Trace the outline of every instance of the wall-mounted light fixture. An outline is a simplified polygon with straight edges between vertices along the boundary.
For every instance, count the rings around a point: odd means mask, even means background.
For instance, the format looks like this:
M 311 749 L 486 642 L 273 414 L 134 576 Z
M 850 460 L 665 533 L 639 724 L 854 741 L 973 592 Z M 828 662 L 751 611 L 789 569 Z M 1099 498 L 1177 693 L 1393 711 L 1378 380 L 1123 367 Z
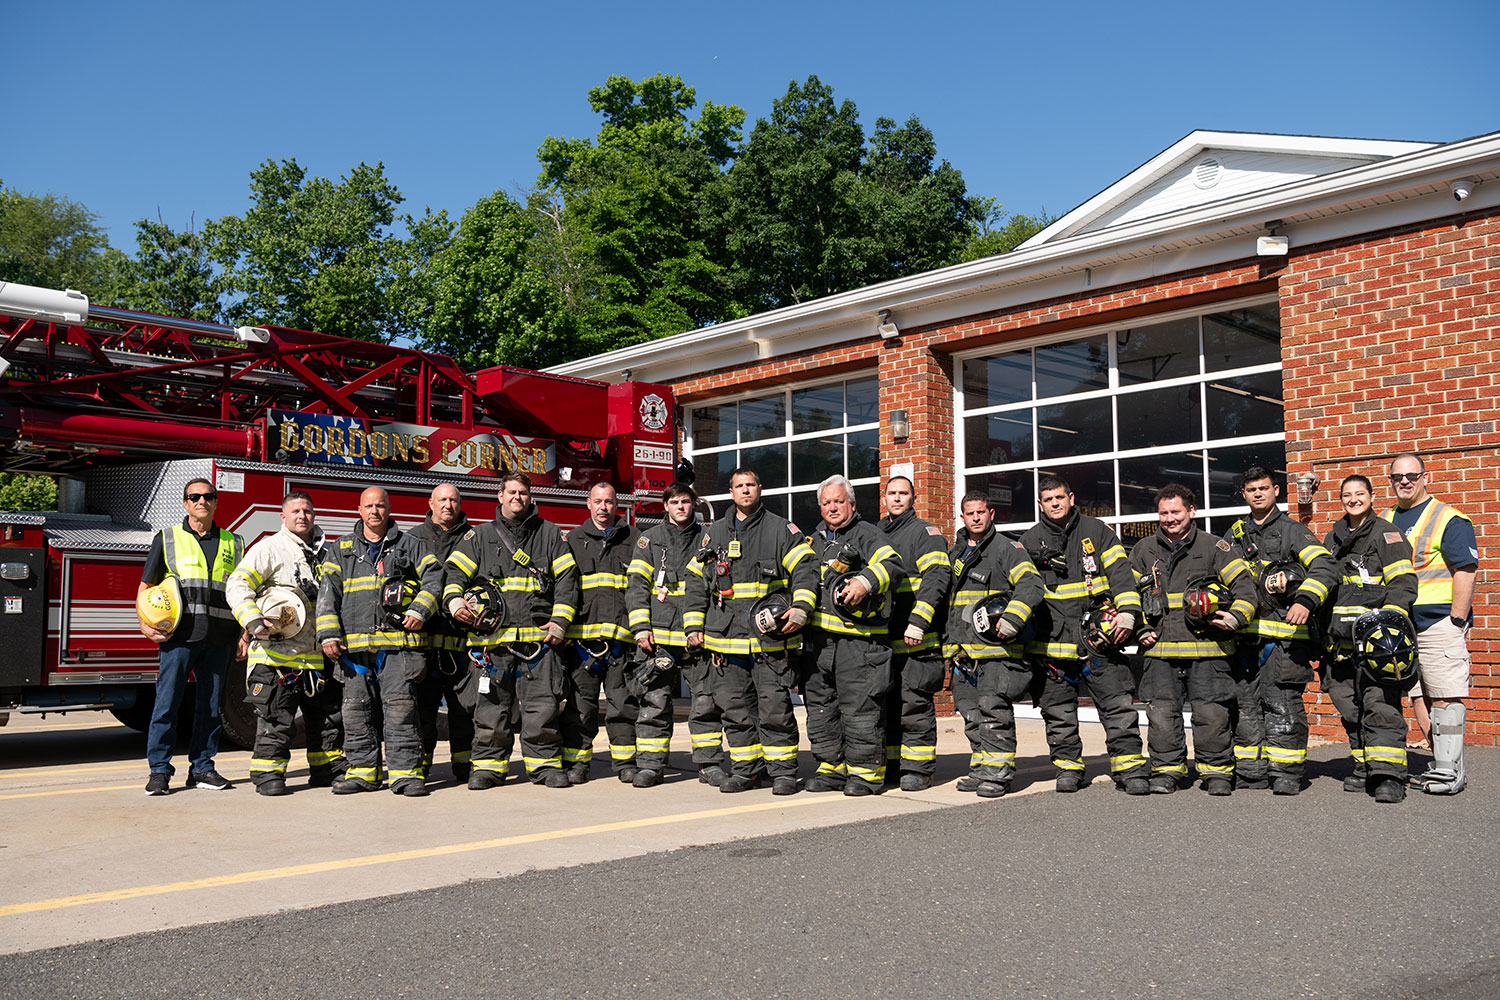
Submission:
M 1312 504 L 1320 481 L 1314 472 L 1304 472 L 1296 478 L 1298 504 Z
M 899 337 L 901 332 L 897 325 L 890 318 L 890 310 L 880 310 L 878 314 L 877 329 L 883 339 L 890 339 Z
M 898 409 L 890 412 L 889 417 L 891 431 L 894 440 L 899 441 L 906 440 L 910 434 L 909 412 L 905 409 Z
M 1282 221 L 1278 219 L 1266 223 L 1268 235 L 1258 237 L 1256 245 L 1256 254 L 1262 256 L 1284 256 L 1288 254 L 1289 248 L 1289 237 L 1277 235 L 1276 230 L 1282 225 Z

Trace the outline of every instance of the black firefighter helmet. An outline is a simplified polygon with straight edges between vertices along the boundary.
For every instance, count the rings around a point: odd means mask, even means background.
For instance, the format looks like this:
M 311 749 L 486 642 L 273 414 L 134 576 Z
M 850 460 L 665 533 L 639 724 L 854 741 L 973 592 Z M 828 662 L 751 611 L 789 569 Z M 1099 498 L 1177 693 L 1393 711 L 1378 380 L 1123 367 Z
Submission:
M 851 570 L 833 575 L 827 585 L 831 604 L 838 615 L 846 622 L 853 624 L 869 624 L 880 619 L 883 602 L 878 595 L 867 593 L 859 602 L 849 602 L 845 596 L 845 586 L 861 573 L 857 570 Z
M 1409 617 L 1399 610 L 1385 608 L 1366 612 L 1357 619 L 1354 626 L 1355 657 L 1359 668 L 1367 678 L 1379 684 L 1394 685 L 1408 685 L 1414 682 L 1419 673 L 1416 643 L 1416 631 Z
M 1098 655 L 1104 655 L 1116 647 L 1115 638 L 1118 613 L 1114 603 L 1108 599 L 1086 610 L 1081 618 L 1081 644 L 1089 651 Z
M 508 626 L 508 612 L 501 589 L 491 580 L 484 580 L 473 584 L 464 591 L 462 597 L 476 615 L 473 623 L 458 623 L 464 630 L 477 635 L 490 635 Z
M 1262 590 L 1272 603 L 1284 610 L 1290 607 L 1300 586 L 1307 578 L 1306 571 L 1299 561 L 1275 562 L 1266 567 L 1261 579 Z
M 791 609 L 791 601 L 789 592 L 783 589 L 776 589 L 758 599 L 750 609 L 752 623 L 758 634 L 765 639 L 782 639 L 783 616 Z
M 411 602 L 418 592 L 418 585 L 415 581 L 398 578 L 388 578 L 382 585 L 380 593 L 380 604 L 384 619 L 388 627 L 404 631 L 404 621 Z
M 977 636 L 982 640 L 989 643 L 1000 644 L 1006 641 L 999 637 L 997 629 L 1002 619 L 1002 614 L 1010 602 L 1011 594 L 1007 592 L 988 595 L 970 604 L 966 610 L 966 614 Z

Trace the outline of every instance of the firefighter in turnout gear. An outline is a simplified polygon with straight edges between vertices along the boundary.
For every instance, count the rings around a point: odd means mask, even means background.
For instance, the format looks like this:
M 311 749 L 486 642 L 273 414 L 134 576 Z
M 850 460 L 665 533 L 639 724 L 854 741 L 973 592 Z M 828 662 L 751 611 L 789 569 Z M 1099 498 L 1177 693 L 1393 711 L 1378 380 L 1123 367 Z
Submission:
M 720 787 L 721 792 L 739 793 L 759 786 L 765 773 L 771 776 L 773 794 L 794 794 L 798 789 L 796 773 L 799 736 L 791 700 L 795 668 L 789 656 L 803 644 L 799 633 L 818 603 L 818 562 L 798 527 L 760 504 L 761 482 L 755 470 L 740 467 L 730 475 L 730 490 L 735 507 L 703 531 L 699 550 L 687 566 L 684 624 L 690 646 L 702 645 L 712 658 L 709 686 L 721 710 L 732 770 Z M 770 634 L 759 631 L 754 619 L 754 604 L 774 591 L 784 593 L 789 605 L 778 619 L 782 624 Z
M 476 611 L 463 598 L 470 581 L 492 581 L 504 595 L 509 625 L 491 634 L 470 634 L 468 652 L 473 684 L 475 733 L 468 789 L 482 790 L 500 786 L 509 770 L 509 760 L 515 738 L 514 719 L 518 716 L 524 768 L 532 781 L 553 788 L 570 787 L 564 769 L 560 725 L 567 678 L 557 650 L 576 615 L 579 595 L 577 565 L 558 526 L 541 518 L 531 499 L 529 476 L 513 469 L 502 475 L 496 519 L 476 527 L 459 541 L 447 559 L 442 601 L 449 614 L 462 624 L 473 624 Z
M 640 708 L 633 681 L 626 676 L 635 668 L 633 636 L 629 629 L 626 602 L 627 573 L 640 533 L 632 526 L 618 522 L 616 492 L 610 483 L 595 483 L 588 492 L 589 519 L 568 534 L 567 542 L 578 568 L 582 600 L 561 652 L 569 677 L 568 694 L 561 721 L 563 755 L 570 780 L 577 785 L 587 781 L 593 754 L 592 746 L 599 729 L 599 699 L 602 686 L 606 701 L 605 725 L 613 768 L 620 782 L 632 783 L 639 772 L 636 723 Z
M 1250 517 L 1233 522 L 1226 540 L 1250 568 L 1256 585 L 1257 614 L 1240 633 L 1233 663 L 1238 709 L 1234 746 L 1238 788 L 1265 788 L 1268 782 L 1276 795 L 1298 795 L 1306 765 L 1308 726 L 1302 692 L 1313 677 L 1311 663 L 1321 651 L 1321 639 L 1315 636 L 1318 609 L 1328 598 L 1339 574 L 1330 553 L 1304 525 L 1282 514 L 1276 504 L 1280 491 L 1268 469 L 1257 466 L 1248 469 L 1242 479 L 1242 495 L 1250 509 Z
M 382 487 L 369 487 L 360 495 L 360 525 L 325 551 L 317 610 L 317 636 L 326 655 L 343 669 L 343 716 L 348 769 L 332 786 L 336 795 L 376 790 L 381 787 L 381 745 L 384 741 L 389 780 L 395 794 L 414 796 L 428 795 L 423 776 L 415 690 L 425 674 L 429 639 L 420 630 L 436 610 L 443 574 L 441 563 L 390 519 L 390 497 Z M 394 592 L 414 591 L 403 609 L 387 599 Z
M 1159 620 L 1148 614 L 1137 636 L 1145 663 L 1139 691 L 1147 704 L 1149 753 L 1151 765 L 1150 792 L 1166 795 L 1187 784 L 1188 772 L 1182 712 L 1184 700 L 1191 701 L 1196 765 L 1206 793 L 1227 796 L 1233 791 L 1232 712 L 1236 694 L 1230 663 L 1234 648 L 1233 632 L 1248 623 L 1255 613 L 1255 589 L 1250 568 L 1233 554 L 1230 544 L 1198 529 L 1192 520 L 1196 513 L 1194 492 L 1181 484 L 1169 484 L 1157 492 L 1158 532 L 1134 545 L 1129 558 L 1147 612 L 1162 607 Z
M 1456 508 L 1438 500 L 1428 492 L 1429 474 L 1420 455 L 1406 453 L 1396 456 L 1388 469 L 1397 504 L 1382 515 L 1408 537 L 1419 590 L 1411 610 L 1420 662 L 1420 676 L 1409 692 L 1418 727 L 1431 741 L 1433 760 L 1430 768 L 1411 782 L 1428 794 L 1458 794 L 1467 786 L 1463 756 L 1466 708 L 1471 682 L 1471 657 L 1466 643 L 1473 623 L 1473 602 L 1479 559 L 1477 536 L 1471 519 Z
M 690 694 L 689 725 L 693 760 L 699 767 L 699 781 L 719 787 L 725 779 L 722 714 L 709 687 L 711 667 L 701 647 L 689 647 L 683 625 L 687 564 L 696 553 L 704 530 L 695 512 L 697 496 L 688 484 L 673 483 L 661 494 L 666 520 L 643 531 L 638 539 L 628 571 L 627 600 L 629 622 L 640 656 L 647 662 L 665 652 L 677 666 L 643 679 L 637 723 L 637 764 L 640 769 L 632 783 L 637 787 L 651 787 L 659 783 L 668 763 L 668 750 L 673 727 L 673 697 L 680 676 L 686 679 Z
M 235 617 L 250 637 L 246 701 L 256 708 L 257 730 L 250 766 L 251 779 L 259 795 L 288 795 L 286 780 L 297 711 L 302 711 L 306 728 L 309 787 L 327 787 L 344 774 L 347 765 L 342 747 L 341 685 L 331 675 L 317 639 L 315 614 L 324 549 L 323 530 L 317 526 L 310 495 L 294 489 L 282 501 L 280 531 L 252 545 L 226 582 L 225 591 Z
M 438 737 L 437 723 L 440 703 L 446 702 L 448 723 L 451 768 L 454 779 L 460 783 L 468 782 L 474 731 L 472 714 L 473 686 L 467 653 L 467 632 L 444 615 L 433 618 L 427 629 L 431 644 L 427 674 L 418 689 L 418 711 L 422 742 L 424 776 L 430 772 Z M 429 499 L 429 512 L 424 523 L 409 530 L 440 563 L 444 564 L 458 542 L 471 530 L 458 489 L 452 484 L 444 483 L 434 488 Z
M 1015 771 L 1016 738 L 1013 703 L 1029 689 L 1032 674 L 1023 661 L 1026 643 L 1023 633 L 1044 597 L 1043 580 L 1021 544 L 997 535 L 993 527 L 994 513 L 986 493 L 975 491 L 964 495 L 960 506 L 963 522 L 950 553 L 954 579 L 942 649 L 952 666 L 951 686 L 956 709 L 963 718 L 971 750 L 970 771 L 955 787 L 990 799 L 1006 794 Z M 974 605 L 993 598 L 995 608 L 978 617 Z M 986 622 L 982 633 L 976 625 L 976 617 Z
M 1320 682 L 1338 710 L 1348 738 L 1355 769 L 1344 781 L 1345 791 L 1366 791 L 1380 802 L 1392 803 L 1404 800 L 1407 772 L 1406 725 L 1402 710 L 1403 683 L 1378 683 L 1359 669 L 1354 648 L 1354 626 L 1360 616 L 1372 610 L 1391 609 L 1409 615 L 1418 589 L 1409 543 L 1393 523 L 1374 515 L 1371 482 L 1356 474 L 1341 482 L 1341 498 L 1346 514 L 1332 526 L 1323 543 L 1330 552 L 1341 577 L 1333 597 L 1323 606 L 1322 629 L 1328 652 L 1322 659 Z
M 809 791 L 842 791 L 848 796 L 879 794 L 886 778 L 885 703 L 891 684 L 891 651 L 885 639 L 890 619 L 888 608 L 892 582 L 903 575 L 900 557 L 882 532 L 861 518 L 855 510 L 851 483 L 839 474 L 821 482 L 818 494 L 823 519 L 808 540 L 819 563 L 821 578 L 819 603 L 799 656 L 799 681 L 807 709 L 808 736 L 818 769 L 806 784 Z
M 1046 589 L 1034 639 L 1027 644 L 1028 653 L 1038 665 L 1034 691 L 1043 716 L 1059 792 L 1074 792 L 1086 784 L 1078 721 L 1079 684 L 1086 683 L 1105 730 L 1112 780 L 1129 794 L 1148 794 L 1149 767 L 1142 750 L 1130 667 L 1121 648 L 1138 623 L 1141 605 L 1127 556 L 1116 534 L 1099 519 L 1078 512 L 1070 485 L 1060 477 L 1044 473 L 1039 480 L 1039 506 L 1044 517 L 1019 539 L 1041 574 Z M 1091 648 L 1084 621 L 1090 612 L 1113 615 L 1111 628 Z
M 892 651 L 892 687 L 886 703 L 886 766 L 898 765 L 902 791 L 920 791 L 931 787 L 936 764 L 937 728 L 934 695 L 943 687 L 944 671 L 939 633 L 952 579 L 952 566 L 941 530 L 914 515 L 914 485 L 905 476 L 891 476 L 884 495 L 887 514 L 877 525 L 900 557 L 905 574 L 895 582 L 887 639 Z

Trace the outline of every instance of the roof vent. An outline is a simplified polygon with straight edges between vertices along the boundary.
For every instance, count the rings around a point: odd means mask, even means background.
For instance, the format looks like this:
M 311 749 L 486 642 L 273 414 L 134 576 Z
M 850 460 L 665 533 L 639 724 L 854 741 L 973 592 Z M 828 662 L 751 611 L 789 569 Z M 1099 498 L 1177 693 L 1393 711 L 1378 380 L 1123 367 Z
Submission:
M 1217 185 L 1222 177 L 1223 168 L 1219 160 L 1209 157 L 1199 162 L 1194 169 L 1193 178 L 1195 186 L 1200 189 L 1210 189 Z

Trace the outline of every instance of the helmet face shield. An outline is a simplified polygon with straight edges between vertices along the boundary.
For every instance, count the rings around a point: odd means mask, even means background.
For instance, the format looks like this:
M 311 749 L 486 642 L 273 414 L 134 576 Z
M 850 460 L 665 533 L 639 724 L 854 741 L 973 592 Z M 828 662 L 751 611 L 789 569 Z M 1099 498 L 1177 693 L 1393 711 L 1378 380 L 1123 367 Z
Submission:
M 1408 685 L 1415 681 L 1419 673 L 1415 629 L 1409 618 L 1402 612 L 1392 609 L 1380 609 L 1362 614 L 1355 622 L 1354 631 L 1355 658 L 1360 669 L 1367 679 L 1379 684 Z

